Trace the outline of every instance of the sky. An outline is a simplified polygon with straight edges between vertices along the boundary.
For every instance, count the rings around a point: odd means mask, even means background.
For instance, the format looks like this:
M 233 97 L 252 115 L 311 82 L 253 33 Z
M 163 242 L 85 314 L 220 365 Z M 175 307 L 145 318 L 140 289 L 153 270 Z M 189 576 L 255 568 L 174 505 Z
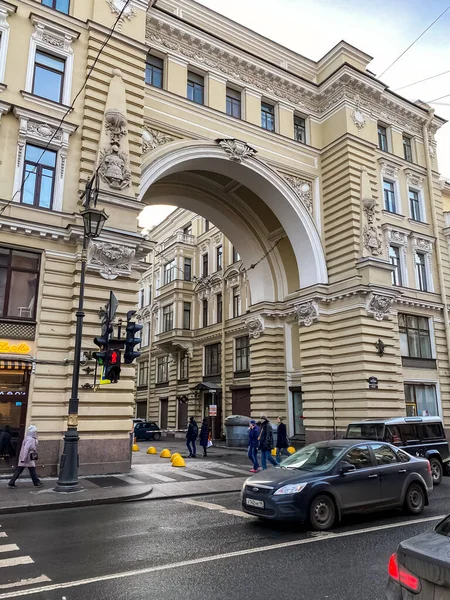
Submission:
M 374 57 L 368 67 L 377 77 L 450 5 L 449 0 L 228 0 L 197 0 L 198 2 L 311 59 L 318 60 L 342 39 Z M 392 67 L 381 77 L 381 81 L 411 101 L 419 99 L 428 102 L 447 95 L 432 105 L 438 115 L 450 121 L 450 9 L 443 17 Z M 439 171 L 450 179 L 450 122 L 437 133 Z M 160 223 L 174 207 L 149 207 L 141 213 L 140 224 L 148 228 Z M 449 72 L 437 78 L 399 90 L 399 88 L 445 71 Z

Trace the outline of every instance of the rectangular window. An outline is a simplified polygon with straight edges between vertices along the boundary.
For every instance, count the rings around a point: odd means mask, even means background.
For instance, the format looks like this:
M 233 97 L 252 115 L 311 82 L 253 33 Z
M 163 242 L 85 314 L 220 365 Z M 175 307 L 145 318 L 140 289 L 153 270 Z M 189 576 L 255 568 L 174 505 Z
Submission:
M 407 357 L 428 359 L 432 359 L 431 338 L 429 324 L 429 318 L 399 313 L 398 318 L 400 339 L 401 357 Z
M 173 304 L 166 306 L 163 309 L 163 332 L 167 332 L 173 330 Z
M 190 71 L 188 71 L 187 90 L 187 95 L 188 99 L 196 103 L 200 104 L 204 104 L 204 77 Z
M 144 307 L 144 289 L 141 288 L 139 292 L 138 308 L 140 309 Z
M 261 103 L 261 127 L 269 131 L 275 131 L 275 125 L 274 106 L 266 103 Z
M 382 125 L 378 124 L 378 146 L 380 150 L 387 152 L 388 150 L 387 129 Z
M 419 192 L 410 188 L 408 191 L 410 208 L 410 216 L 413 220 L 421 222 L 422 220 L 420 202 Z
M 183 234 L 186 235 L 192 235 L 192 225 L 190 222 L 188 225 L 183 228 Z
M 396 268 L 392 273 L 392 284 L 396 286 L 403 286 L 402 279 L 401 263 L 400 254 L 400 248 L 395 246 L 389 246 L 389 257 L 390 263 Z
M 294 138 L 297 142 L 306 143 L 306 122 L 304 118 L 294 115 Z
M 209 229 L 210 225 L 209 220 L 205 219 L 204 220 L 204 231 L 205 233 L 209 231 Z
M 65 60 L 46 53 L 40 50 L 36 50 L 33 81 L 32 93 L 38 96 L 60 103 L 62 100 L 65 66 Z
M 185 258 L 184 261 L 184 281 L 191 281 L 192 277 L 192 259 L 190 258 Z
M 407 416 L 438 416 L 438 411 L 436 389 L 436 385 L 429 385 L 405 384 L 405 389 L 406 411 Z
M 173 259 L 174 260 L 170 261 L 164 265 L 164 285 L 165 285 L 174 281 L 175 277 L 175 260 Z
M 169 381 L 169 355 L 157 358 L 157 383 L 165 383 Z
M 42 4 L 60 12 L 67 14 L 69 14 L 69 0 L 42 0 Z
M 397 211 L 395 193 L 395 187 L 393 182 L 387 180 L 383 180 L 384 207 L 386 211 L 394 213 L 398 212 Z
M 217 343 L 205 347 L 205 376 L 220 375 L 221 371 L 221 343 Z
M 294 435 L 304 436 L 305 432 L 303 412 L 303 404 L 302 391 L 298 390 L 292 392 L 292 404 L 294 419 Z
M 241 93 L 231 88 L 226 88 L 226 110 L 227 114 L 236 118 L 241 119 Z
M 416 252 L 415 257 L 415 263 L 418 286 L 418 289 L 422 291 L 428 291 L 428 285 L 426 265 L 426 258 L 424 253 Z
M 235 318 L 239 316 L 240 312 L 240 299 L 239 288 L 237 287 L 233 289 L 233 318 Z
M 221 323 L 223 318 L 223 300 L 222 295 L 223 294 L 219 293 L 216 298 L 217 306 L 217 323 Z
M 40 255 L 38 254 L 5 248 L 0 247 L 0 317 L 8 317 L 24 319 L 35 319 L 36 311 L 36 304 L 38 285 L 38 277 L 40 266 Z
M 180 362 L 179 379 L 181 380 L 185 380 L 189 378 L 189 356 L 187 352 L 184 352 L 180 354 Z
M 202 275 L 203 277 L 207 277 L 209 273 L 209 266 L 208 253 L 206 253 L 202 255 Z
M 51 209 L 53 202 L 57 153 L 51 150 L 44 150 L 39 147 L 28 144 L 26 146 L 21 201 L 24 204 L 41 208 Z
M 163 83 L 164 61 L 159 57 L 148 54 L 146 61 L 145 82 L 150 85 L 154 87 L 162 89 L 163 87 Z
M 240 256 L 238 252 L 234 246 L 233 247 L 232 262 L 235 263 L 239 261 L 240 260 Z
M 410 137 L 405 135 L 404 134 L 402 138 L 403 140 L 403 145 L 404 157 L 408 162 L 412 162 L 413 158 L 412 155 L 412 142 Z
M 207 327 L 208 325 L 208 300 L 204 299 L 202 305 L 202 325 L 203 327 Z
M 223 249 L 222 245 L 221 245 L 216 248 L 216 269 L 217 271 L 222 269 L 223 257 Z
M 185 302 L 183 305 L 183 329 L 188 330 L 191 328 L 191 303 Z
M 144 362 L 139 364 L 138 386 L 147 386 L 148 384 L 149 363 L 150 362 L 146 361 Z
M 244 336 L 235 339 L 235 372 L 245 371 L 249 371 L 249 365 L 250 345 L 249 336 Z

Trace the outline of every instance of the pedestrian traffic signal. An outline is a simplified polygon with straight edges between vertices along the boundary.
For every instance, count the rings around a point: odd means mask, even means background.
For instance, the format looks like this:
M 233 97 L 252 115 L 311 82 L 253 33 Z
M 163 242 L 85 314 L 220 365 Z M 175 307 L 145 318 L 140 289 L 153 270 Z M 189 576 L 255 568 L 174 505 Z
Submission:
M 112 383 L 116 383 L 120 380 L 121 364 L 121 357 L 120 350 L 108 350 L 106 353 L 106 357 L 105 362 L 103 368 L 102 379 L 104 382 L 108 381 Z
M 124 364 L 130 364 L 137 358 L 142 354 L 134 349 L 136 345 L 140 344 L 141 340 L 140 337 L 136 337 L 136 334 L 143 329 L 143 326 L 131 321 L 132 318 L 136 311 L 129 311 L 127 314 L 126 339 L 125 343 Z

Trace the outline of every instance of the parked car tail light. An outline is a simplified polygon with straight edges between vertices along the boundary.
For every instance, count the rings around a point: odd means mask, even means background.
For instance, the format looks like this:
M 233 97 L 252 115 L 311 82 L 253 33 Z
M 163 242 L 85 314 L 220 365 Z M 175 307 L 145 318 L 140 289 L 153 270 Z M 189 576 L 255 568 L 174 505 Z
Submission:
M 431 465 L 430 461 L 427 461 L 427 466 L 428 474 L 432 475 L 432 472 Z
M 396 552 L 390 558 L 388 568 L 388 573 L 390 577 L 396 581 L 403 587 L 414 593 L 419 593 L 421 589 L 420 579 L 411 573 L 406 569 L 402 566 L 399 567 Z

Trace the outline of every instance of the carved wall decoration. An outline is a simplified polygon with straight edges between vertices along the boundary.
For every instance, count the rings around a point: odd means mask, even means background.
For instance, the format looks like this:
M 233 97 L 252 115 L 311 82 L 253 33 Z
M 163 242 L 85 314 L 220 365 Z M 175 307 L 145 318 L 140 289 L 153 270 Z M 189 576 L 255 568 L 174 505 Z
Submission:
M 125 9 L 122 14 L 122 16 L 117 25 L 117 30 L 121 31 L 123 24 L 125 19 L 131 20 L 135 15 L 136 17 L 136 12 L 134 8 L 129 4 Z M 126 0 L 106 0 L 113 14 L 120 15 L 126 3 Z
M 131 173 L 128 167 L 128 154 L 120 150 L 121 139 L 127 134 L 127 118 L 119 111 L 114 109 L 110 109 L 105 112 L 105 127 L 110 139 L 110 147 L 100 151 L 100 157 L 99 172 L 100 176 L 112 189 L 121 190 L 131 185 Z
M 415 186 L 420 188 L 424 186 L 423 185 L 424 177 L 421 176 L 413 171 L 409 170 L 405 170 L 405 174 L 407 179 L 407 184 Z
M 142 134 L 142 149 L 144 154 L 148 152 L 157 148 L 157 147 L 165 144 L 174 141 L 174 138 L 168 135 L 156 130 L 150 128 L 146 126 L 144 126 Z
M 363 230 L 362 228 L 363 244 L 364 248 L 373 256 L 378 256 L 382 254 L 382 243 L 379 237 L 377 228 L 375 222 L 375 211 L 377 202 L 372 195 L 368 173 L 365 169 L 362 169 L 361 176 L 361 198 L 363 209 Z
M 257 151 L 245 142 L 237 139 L 219 139 L 215 141 L 217 141 L 218 145 L 222 147 L 231 160 L 239 163 L 243 160 L 250 157 L 255 155 Z
M 432 241 L 425 238 L 419 237 L 418 237 L 414 235 L 412 238 L 413 249 L 416 251 L 428 253 L 432 253 L 433 245 Z
M 244 323 L 247 328 L 249 332 L 249 336 L 254 339 L 258 339 L 264 333 L 265 327 L 265 323 L 263 317 L 259 316 L 255 316 L 249 318 L 244 321 Z
M 294 306 L 295 313 L 297 317 L 299 325 L 310 326 L 319 319 L 319 310 L 317 302 L 313 301 L 307 301 Z
M 382 321 L 386 318 L 389 318 L 392 314 L 391 310 L 395 298 L 386 296 L 379 294 L 374 294 L 368 298 L 367 309 L 368 314 L 372 315 L 377 321 Z
M 312 214 L 313 210 L 313 206 L 312 189 L 310 183 L 298 177 L 288 175 L 284 174 L 284 178 L 286 179 L 293 189 L 310 214 Z
M 352 120 L 355 125 L 359 131 L 365 126 L 366 122 L 364 115 L 359 108 L 356 108 L 351 114 Z
M 99 270 L 102 277 L 109 280 L 115 279 L 119 276 L 130 276 L 132 265 L 135 255 L 135 250 L 121 245 L 95 241 L 90 242 L 88 254 L 88 261 L 89 267 L 94 268 Z
M 381 175 L 386 175 L 384 176 L 395 178 L 393 179 L 398 179 L 399 171 L 401 167 L 400 166 L 390 162 L 388 162 L 384 160 L 379 160 L 380 163 Z
M 57 141 L 61 140 L 62 132 L 59 128 L 55 135 L 56 128 L 49 125 L 45 123 L 41 123 L 29 121 L 27 129 L 27 133 L 45 139 L 50 139 L 54 134 L 53 140 Z

